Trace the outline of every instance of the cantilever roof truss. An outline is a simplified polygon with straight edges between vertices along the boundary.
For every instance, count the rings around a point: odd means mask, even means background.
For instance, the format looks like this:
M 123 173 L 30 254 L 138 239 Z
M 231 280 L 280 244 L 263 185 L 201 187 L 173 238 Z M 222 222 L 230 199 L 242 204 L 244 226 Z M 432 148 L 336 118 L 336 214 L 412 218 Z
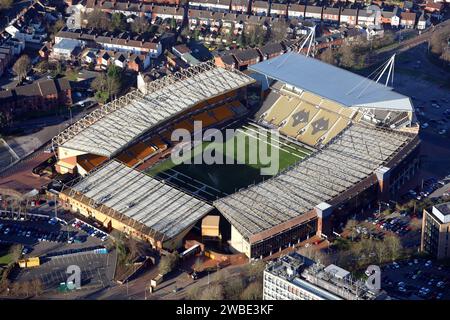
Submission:
M 309 211 L 322 202 L 328 202 L 337 196 L 371 175 L 374 171 L 396 155 L 401 148 L 412 139 L 410 135 L 398 132 L 357 124 L 353 124 L 345 130 L 329 144 L 303 161 L 289 168 L 275 177 L 214 202 L 215 206 L 234 227 L 246 238 L 285 222 Z
M 209 62 L 194 66 L 182 71 L 147 84 L 146 95 L 137 90 L 133 91 L 122 97 L 111 102 L 87 115 L 52 139 L 54 145 L 103 156 L 110 157 L 116 154 L 138 137 L 156 125 L 170 118 L 202 101 L 252 83 L 255 81 L 241 72 L 217 67 Z

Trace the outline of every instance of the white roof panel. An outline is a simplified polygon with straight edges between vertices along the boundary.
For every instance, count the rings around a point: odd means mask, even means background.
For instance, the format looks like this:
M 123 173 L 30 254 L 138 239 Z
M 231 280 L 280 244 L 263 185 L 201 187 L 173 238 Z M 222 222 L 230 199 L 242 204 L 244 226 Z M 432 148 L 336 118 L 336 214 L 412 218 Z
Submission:
M 253 71 L 263 74 L 270 78 L 286 83 L 293 86 L 316 94 L 320 96 L 337 102 L 349 107 L 365 107 L 369 108 L 405 111 L 413 111 L 413 105 L 408 97 L 393 91 L 393 88 L 381 84 L 351 72 L 303 55 L 294 52 L 290 52 L 283 55 L 270 59 L 249 67 Z

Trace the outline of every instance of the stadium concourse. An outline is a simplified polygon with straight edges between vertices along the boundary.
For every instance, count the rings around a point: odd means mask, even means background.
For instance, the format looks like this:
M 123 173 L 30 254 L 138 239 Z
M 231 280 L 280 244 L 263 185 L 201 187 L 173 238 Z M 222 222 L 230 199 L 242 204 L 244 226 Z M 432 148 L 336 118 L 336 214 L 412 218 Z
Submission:
M 75 210 L 95 218 L 105 225 L 128 233 L 147 241 L 157 248 L 174 249 L 180 247 L 189 232 L 206 214 L 221 215 L 222 242 L 234 251 L 243 252 L 251 259 L 269 255 L 316 235 L 331 237 L 333 228 L 345 222 L 348 217 L 376 204 L 380 199 L 395 198 L 401 185 L 413 177 L 419 165 L 418 154 L 419 141 L 413 106 L 409 98 L 395 92 L 389 87 L 311 58 L 291 52 L 255 65 L 247 74 L 206 63 L 148 84 L 144 92 L 135 91 L 103 107 L 67 129 L 53 140 L 58 152 L 57 168 L 61 173 L 68 172 L 81 174 L 80 181 L 62 191 L 60 197 Z M 217 180 L 236 180 L 229 168 L 217 170 L 217 166 L 195 165 L 188 167 L 175 167 L 166 160 L 175 143 L 170 141 L 171 131 L 182 127 L 193 133 L 195 120 L 202 121 L 204 129 L 212 127 L 222 129 L 236 125 L 242 134 L 251 135 L 256 129 L 278 131 L 282 138 L 283 169 L 270 178 L 260 179 L 241 171 L 235 173 L 237 177 L 249 176 L 255 180 L 245 185 L 226 185 Z M 249 102 L 249 90 L 264 98 L 258 106 Z M 213 195 L 213 199 L 199 196 L 206 191 Z M 195 190 L 190 188 L 197 183 L 201 186 Z

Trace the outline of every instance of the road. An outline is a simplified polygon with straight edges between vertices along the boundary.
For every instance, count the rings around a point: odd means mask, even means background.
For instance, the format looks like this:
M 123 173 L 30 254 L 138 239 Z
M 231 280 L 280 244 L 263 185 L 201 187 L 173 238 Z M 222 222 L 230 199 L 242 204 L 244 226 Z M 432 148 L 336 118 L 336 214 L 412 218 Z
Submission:
M 389 48 L 382 48 L 376 51 L 375 52 L 375 58 L 368 64 L 376 63 L 380 61 L 383 61 L 387 59 L 395 53 L 400 53 L 408 50 L 425 42 L 429 41 L 433 33 L 445 27 L 450 27 L 450 20 L 447 20 L 439 24 L 430 28 L 421 34 L 410 39 L 405 40 L 397 46 L 393 48 L 387 47 Z

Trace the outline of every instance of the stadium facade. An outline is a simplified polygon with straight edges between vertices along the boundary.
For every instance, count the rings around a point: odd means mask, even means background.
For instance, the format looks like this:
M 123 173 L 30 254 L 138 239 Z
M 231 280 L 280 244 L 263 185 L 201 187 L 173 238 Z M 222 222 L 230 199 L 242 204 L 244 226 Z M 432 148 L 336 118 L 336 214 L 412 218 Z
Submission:
M 235 70 L 229 70 L 206 63 L 147 84 L 144 92 L 134 91 L 89 114 L 53 139 L 58 159 L 56 167 L 60 173 L 78 173 L 82 176 L 79 182 L 65 188 L 60 196 L 72 209 L 96 219 L 105 225 L 120 230 L 147 241 L 157 248 L 173 249 L 181 246 L 184 238 L 194 225 L 210 212 L 222 215 L 229 224 L 229 244 L 234 250 L 245 253 L 249 258 L 259 258 L 293 245 L 314 235 L 331 236 L 334 227 L 346 221 L 349 216 L 375 204 L 378 200 L 394 197 L 402 184 L 413 176 L 418 167 L 418 138 L 413 106 L 409 98 L 395 92 L 390 88 L 311 58 L 293 52 L 253 65 L 250 76 Z M 253 113 L 255 125 L 277 130 L 285 139 L 315 152 L 271 178 L 210 202 L 167 181 L 152 178 L 142 172 L 168 156 L 172 146 L 170 136 L 173 129 L 184 128 L 193 131 L 193 121 L 201 120 L 204 128 L 221 126 L 236 119 L 242 119 Z M 250 110 L 248 90 L 256 85 L 260 86 L 263 100 L 257 110 Z

